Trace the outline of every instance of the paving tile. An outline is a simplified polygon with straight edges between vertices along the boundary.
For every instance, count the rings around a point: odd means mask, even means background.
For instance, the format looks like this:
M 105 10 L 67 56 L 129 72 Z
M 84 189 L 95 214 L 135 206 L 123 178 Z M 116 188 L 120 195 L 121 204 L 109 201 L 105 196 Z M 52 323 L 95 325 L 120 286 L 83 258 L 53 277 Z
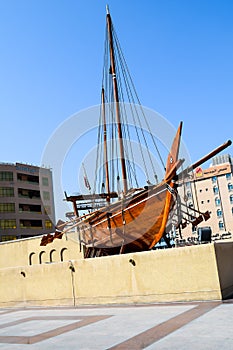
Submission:
M 226 303 L 216 302 L 178 303 L 102 306 L 60 307 L 22 308 L 0 309 L 0 350 L 23 350 L 27 349 L 34 350 L 44 349 L 87 350 L 123 349 L 130 350 L 145 349 L 149 350 L 156 349 L 195 349 L 212 350 L 220 347 L 224 349 L 233 349 L 233 300 Z

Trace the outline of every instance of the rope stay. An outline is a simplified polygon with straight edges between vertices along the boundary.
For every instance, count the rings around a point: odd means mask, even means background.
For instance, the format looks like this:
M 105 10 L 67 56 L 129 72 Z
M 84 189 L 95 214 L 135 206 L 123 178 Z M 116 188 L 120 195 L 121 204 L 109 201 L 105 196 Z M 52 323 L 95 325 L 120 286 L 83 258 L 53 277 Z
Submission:
M 111 191 L 121 191 L 119 185 L 123 179 L 121 179 L 119 149 L 117 142 L 117 124 L 115 118 L 114 98 L 113 87 L 113 79 L 117 78 L 119 99 L 119 108 L 121 120 L 122 134 L 122 138 L 124 150 L 127 178 L 129 188 L 139 188 L 138 168 L 137 164 L 142 164 L 145 179 L 148 184 L 157 183 L 157 177 L 151 146 L 152 145 L 164 169 L 165 165 L 157 145 L 155 137 L 152 133 L 151 129 L 140 101 L 117 36 L 112 23 L 112 35 L 114 47 L 115 69 L 116 77 L 112 75 L 112 71 L 109 54 L 109 48 L 108 31 L 106 26 L 106 31 L 104 49 L 104 62 L 102 82 L 102 86 L 105 92 L 104 96 L 106 109 L 105 110 L 107 130 L 107 139 L 109 163 L 109 174 Z M 103 164 L 103 122 L 101 116 L 101 107 L 100 112 L 98 135 L 97 143 L 98 141 L 96 164 L 95 193 L 103 192 L 105 180 L 106 179 L 105 168 Z M 129 122 L 129 115 L 132 122 Z M 135 151 L 135 145 L 137 146 Z

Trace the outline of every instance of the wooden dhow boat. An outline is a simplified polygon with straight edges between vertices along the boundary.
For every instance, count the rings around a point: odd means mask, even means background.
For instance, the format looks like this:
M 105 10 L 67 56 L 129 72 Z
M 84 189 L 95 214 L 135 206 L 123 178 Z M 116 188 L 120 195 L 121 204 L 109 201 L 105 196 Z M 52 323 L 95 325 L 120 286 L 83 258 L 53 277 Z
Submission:
M 128 156 L 129 132 L 132 127 L 125 116 L 125 110 L 135 111 L 136 117 L 132 117 L 137 125 L 134 134 L 138 137 L 141 132 L 141 139 L 136 140 L 140 149 L 145 148 L 149 153 L 149 160 L 153 162 L 148 146 L 153 144 L 158 151 L 158 148 L 149 127 L 149 123 L 144 124 L 149 128 L 145 132 L 140 121 L 145 118 L 145 114 L 138 98 L 115 32 L 110 14 L 107 9 L 106 23 L 105 62 L 104 74 L 102 87 L 101 98 L 100 125 L 98 133 L 98 150 L 103 145 L 102 160 L 96 168 L 95 184 L 99 181 L 100 185 L 98 192 L 96 184 L 92 193 L 90 184 L 85 173 L 86 186 L 90 190 L 90 194 L 66 196 L 66 200 L 72 203 L 75 216 L 69 221 L 58 226 L 56 233 L 43 236 L 41 246 L 51 242 L 56 238 L 61 238 L 63 234 L 72 235 L 84 246 L 85 258 L 150 250 L 164 237 L 168 246 L 171 246 L 168 234 L 171 228 L 172 217 L 176 215 L 175 210 L 178 194 L 177 190 L 179 170 L 185 160 L 179 158 L 179 150 L 181 141 L 182 121 L 179 125 L 166 160 L 164 177 L 158 184 L 157 177 L 154 171 L 154 184 L 147 176 L 147 185 L 143 187 L 132 185 L 132 178 L 135 173 L 135 160 L 129 161 Z M 230 140 L 219 147 L 185 170 L 180 171 L 182 175 L 188 174 L 193 169 L 212 157 L 230 145 Z M 123 93 L 123 81 L 126 86 L 127 101 L 130 107 L 126 109 L 124 105 L 125 100 Z M 203 213 L 198 212 L 199 218 L 201 214 L 206 221 L 209 217 L 209 212 Z M 149 144 L 145 140 L 148 134 L 152 140 Z M 100 172 L 104 177 L 100 181 Z M 116 181 L 111 181 L 115 175 Z M 128 137 L 128 143 L 124 139 Z M 112 144 L 116 140 L 117 144 Z M 144 157 L 143 162 L 146 167 Z

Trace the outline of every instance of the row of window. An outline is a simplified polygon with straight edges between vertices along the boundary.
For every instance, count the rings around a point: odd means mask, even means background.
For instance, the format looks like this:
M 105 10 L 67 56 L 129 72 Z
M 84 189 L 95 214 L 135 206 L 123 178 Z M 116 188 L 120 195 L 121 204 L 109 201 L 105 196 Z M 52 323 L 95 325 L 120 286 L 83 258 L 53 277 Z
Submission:
M 37 229 L 41 229 L 43 228 L 41 220 L 20 220 L 20 228 L 28 228 Z M 16 220 L 14 219 L 1 219 L 0 222 L 0 229 L 16 229 Z M 45 228 L 48 229 L 52 229 L 53 225 L 51 221 L 49 220 L 45 220 Z
M 39 184 L 39 176 L 32 175 L 28 174 L 21 173 L 17 173 L 17 180 L 19 181 L 23 181 L 31 183 L 35 183 Z M 0 181 L 13 181 L 13 172 L 5 171 L 0 171 Z M 42 185 L 45 186 L 49 186 L 49 181 L 47 177 L 42 177 Z
M 10 219 L 6 220 L 2 219 L 1 221 L 0 219 L 0 229 L 16 229 L 16 220 L 14 219 Z
M 233 185 L 232 183 L 228 183 L 228 191 L 231 192 L 233 191 Z M 213 189 L 213 191 L 215 195 L 219 193 L 219 188 L 216 186 L 214 186 Z M 187 198 L 192 198 L 192 193 L 189 191 L 187 191 L 186 196 L 187 194 Z M 203 190 L 201 189 L 199 190 L 200 194 Z M 208 191 L 208 188 L 204 189 L 207 191 Z
M 226 180 L 229 181 L 232 179 L 232 174 L 231 173 L 227 173 L 226 175 L 225 173 Z M 217 176 L 213 176 L 212 178 L 212 182 L 215 183 L 217 180 Z
M 232 183 L 228 183 L 227 188 L 228 186 L 228 191 L 231 192 L 229 191 L 233 191 L 233 185 Z M 219 192 L 219 188 L 216 186 L 214 186 L 213 189 L 214 194 L 220 193 Z M 203 190 L 201 189 L 199 190 L 200 194 Z M 204 190 L 208 191 L 209 189 L 207 188 Z M 187 192 L 187 194 L 189 193 L 191 192 Z
M 2 243 L 3 242 L 7 241 L 16 240 L 17 238 L 17 236 L 15 235 L 2 235 L 1 238 Z
M 13 172 L 5 171 L 1 171 L 0 174 L 0 181 L 13 181 Z
M 20 204 L 19 204 L 19 212 L 27 212 L 38 213 L 42 214 L 42 212 L 41 205 Z M 0 213 L 11 213 L 16 211 L 15 204 L 16 203 L 0 203 Z M 51 213 L 51 207 L 49 206 L 45 206 L 44 208 L 45 214 L 50 215 Z
M 67 253 L 68 249 L 66 248 L 62 248 L 60 252 L 53 249 L 49 252 L 49 254 L 44 251 L 41 251 L 39 254 L 39 262 L 37 259 L 37 254 L 34 252 L 32 252 L 29 256 L 29 265 L 36 264 L 40 263 L 39 264 L 51 262 L 56 262 L 61 261 L 61 262 L 65 260 L 64 255 Z M 49 262 L 48 259 L 48 254 L 49 256 Z M 68 261 L 68 256 L 67 259 Z
M 3 213 L 15 212 L 15 203 L 0 203 L 0 212 Z
M 221 205 L 221 201 L 219 197 L 216 197 L 215 200 L 215 204 L 216 206 L 220 206 Z M 233 194 L 229 196 L 229 200 L 230 204 L 233 204 Z M 191 204 L 188 204 L 189 207 L 193 206 L 192 202 Z M 204 202 L 202 199 L 201 204 L 204 204 Z M 211 200 L 207 200 L 207 203 L 211 202 L 209 201 Z
M 223 210 L 219 209 L 217 211 L 217 216 L 220 217 L 222 216 L 222 211 Z M 233 206 L 231 209 L 232 214 L 233 216 Z
M 233 191 L 233 184 L 232 183 L 228 183 L 227 188 L 228 186 L 228 190 L 229 192 Z M 218 194 L 219 192 L 219 188 L 216 186 L 214 186 L 213 189 L 214 194 Z M 201 190 L 200 191 L 201 193 Z
M 40 196 L 40 192 L 41 191 L 18 188 L 18 195 L 19 197 L 30 198 L 30 199 L 35 198 L 41 198 Z M 0 197 L 14 197 L 14 188 L 12 187 L 0 187 Z M 46 200 L 50 200 L 50 192 L 44 191 L 43 192 L 43 199 Z

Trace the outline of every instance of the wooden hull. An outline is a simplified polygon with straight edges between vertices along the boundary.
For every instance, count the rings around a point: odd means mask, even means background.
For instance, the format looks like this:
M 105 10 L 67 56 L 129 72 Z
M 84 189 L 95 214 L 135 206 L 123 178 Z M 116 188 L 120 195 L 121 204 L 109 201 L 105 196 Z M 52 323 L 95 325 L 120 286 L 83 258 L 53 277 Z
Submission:
M 76 202 L 76 198 L 71 196 L 66 199 L 72 201 L 74 206 L 74 212 L 77 213 L 77 221 L 71 228 L 76 228 L 78 236 L 78 240 L 87 247 L 88 253 L 86 257 L 115 254 L 141 251 L 151 249 L 165 234 L 169 216 L 176 200 L 175 193 L 175 184 L 174 180 L 177 170 L 183 162 L 178 159 L 182 123 L 180 123 L 169 153 L 166 166 L 165 178 L 160 184 L 152 186 L 134 195 L 130 196 L 126 194 L 123 199 L 108 205 L 101 210 L 97 210 L 91 214 L 82 217 L 78 217 Z M 55 237 L 46 237 L 42 240 L 41 245 L 45 245 Z M 62 236 L 63 232 L 60 232 L 57 238 Z M 69 229 L 63 231 L 68 233 Z
M 169 194 L 166 183 L 164 181 L 159 185 L 155 186 L 148 190 L 143 191 L 131 198 L 123 200 L 111 205 L 105 210 L 94 217 L 87 218 L 77 226 L 80 238 L 84 244 L 90 247 L 101 249 L 119 248 L 124 250 L 124 252 L 147 250 L 157 243 L 162 237 L 165 231 L 166 224 L 162 231 L 166 201 Z M 174 203 L 173 196 L 169 208 L 169 213 Z

